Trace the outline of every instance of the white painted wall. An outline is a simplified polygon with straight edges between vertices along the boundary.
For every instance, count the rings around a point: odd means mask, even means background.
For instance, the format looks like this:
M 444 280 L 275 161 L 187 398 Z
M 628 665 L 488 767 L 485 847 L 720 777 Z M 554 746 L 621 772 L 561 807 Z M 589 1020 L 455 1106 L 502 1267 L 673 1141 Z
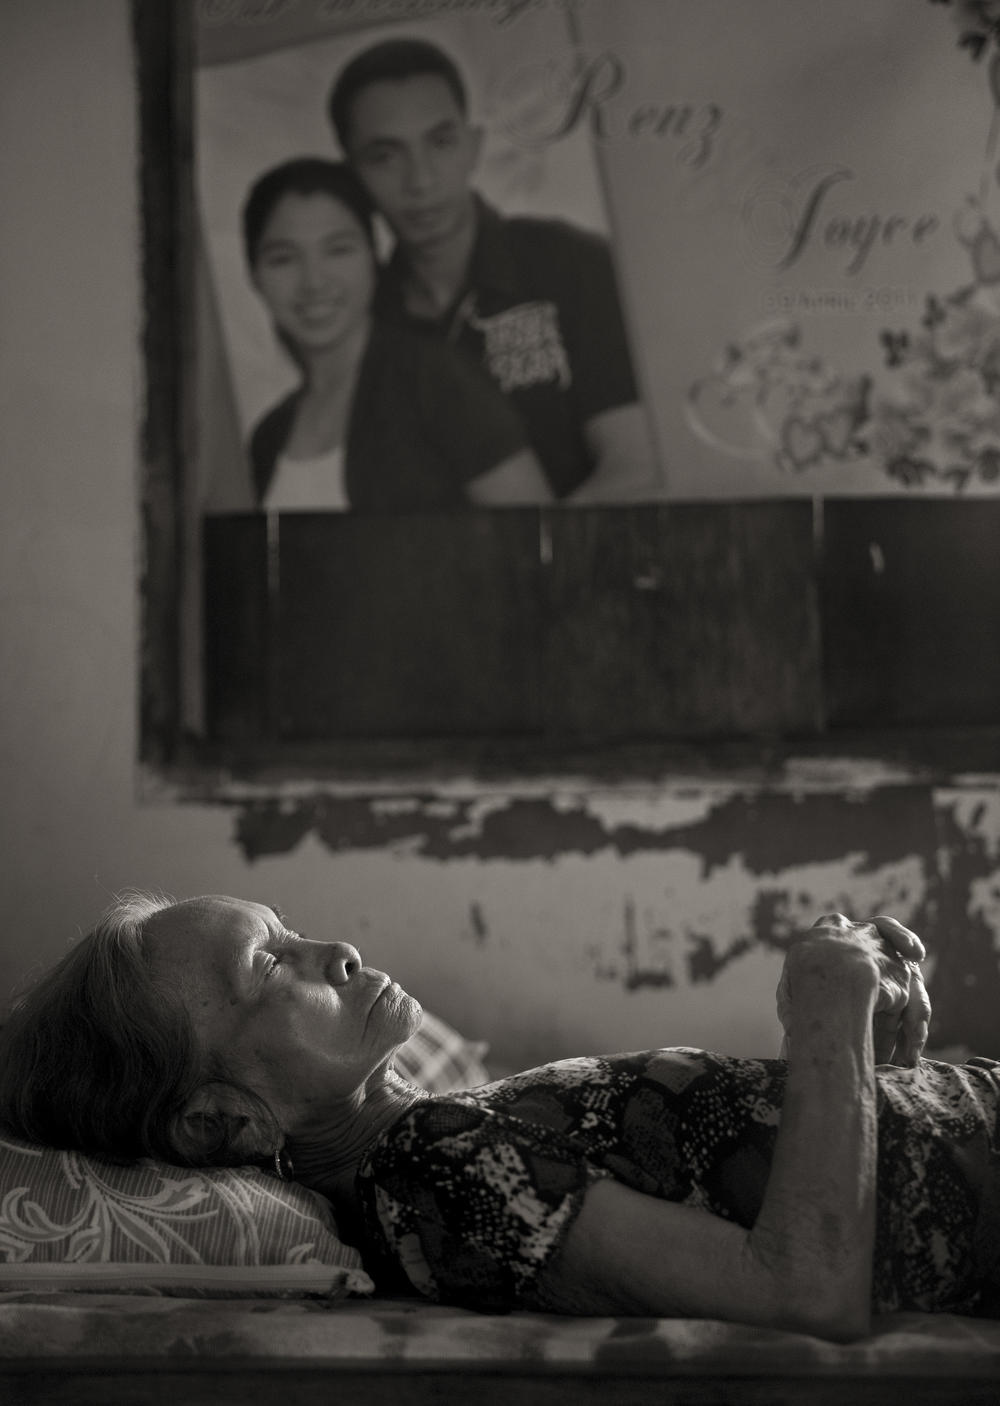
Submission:
M 771 1008 L 778 958 L 759 949 L 707 984 L 690 986 L 681 963 L 682 934 L 693 929 L 738 934 L 761 881 L 735 863 L 706 876 L 691 853 L 617 855 L 612 851 L 514 863 L 500 859 L 435 861 L 389 850 L 333 854 L 309 838 L 290 855 L 248 864 L 232 841 L 232 813 L 222 808 L 139 802 L 136 775 L 137 451 L 141 393 L 133 64 L 127 0 L 4 0 L 0 71 L 0 471 L 0 744 L 2 759 L 0 985 L 6 991 L 28 966 L 55 958 L 121 886 L 155 886 L 175 893 L 232 892 L 277 903 L 311 935 L 356 940 L 372 963 L 389 969 L 423 1001 L 472 1035 L 488 1037 L 502 1061 L 665 1043 L 697 1043 L 740 1052 L 771 1052 L 776 1044 Z M 704 814 L 711 797 L 667 789 L 636 793 L 613 790 L 586 799 L 595 812 L 668 827 Z M 797 877 L 801 888 L 822 902 L 849 892 L 878 900 L 894 875 L 861 876 L 847 845 L 843 858 Z M 621 979 L 623 936 L 629 911 L 644 965 L 676 968 L 676 988 L 626 990 Z M 920 898 L 920 873 L 915 874 L 901 911 Z

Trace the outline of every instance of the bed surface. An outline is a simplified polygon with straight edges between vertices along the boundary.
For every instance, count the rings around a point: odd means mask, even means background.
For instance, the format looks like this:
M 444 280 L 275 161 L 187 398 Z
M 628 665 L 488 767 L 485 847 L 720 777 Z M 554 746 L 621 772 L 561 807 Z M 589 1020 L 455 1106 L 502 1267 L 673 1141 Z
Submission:
M 610 1406 L 656 1403 L 850 1403 L 855 1406 L 954 1402 L 958 1406 L 1000 1402 L 1000 1320 L 908 1314 L 880 1318 L 871 1337 L 844 1347 L 806 1336 L 695 1320 L 575 1318 L 523 1313 L 495 1317 L 403 1300 L 215 1300 L 128 1295 L 14 1291 L 0 1294 L 0 1399 L 6 1403 L 166 1403 L 181 1406 L 226 1402 L 383 1406 L 416 1403 L 605 1403 Z

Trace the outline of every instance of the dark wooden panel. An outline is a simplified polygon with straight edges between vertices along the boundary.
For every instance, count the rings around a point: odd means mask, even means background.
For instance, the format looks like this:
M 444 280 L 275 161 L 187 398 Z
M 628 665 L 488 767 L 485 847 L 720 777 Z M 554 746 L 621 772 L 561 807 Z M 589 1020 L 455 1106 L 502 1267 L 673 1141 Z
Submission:
M 331 1401 L 351 1406 L 535 1406 L 736 1406 L 881 1406 L 900 1401 L 915 1406 L 997 1406 L 997 1384 L 983 1374 L 874 1372 L 756 1373 L 728 1360 L 716 1367 L 700 1364 L 690 1373 L 666 1363 L 647 1372 L 582 1371 L 561 1372 L 541 1363 L 534 1371 L 505 1363 L 450 1371 L 436 1362 L 417 1369 L 409 1362 L 404 1369 L 272 1364 L 268 1359 L 211 1368 L 195 1358 L 188 1363 L 160 1357 L 138 1366 L 128 1362 L 64 1368 L 4 1367 L 0 1372 L 0 1392 L 9 1406 L 209 1406 L 330 1406 Z
M 269 620 L 267 569 L 267 521 L 262 513 L 207 517 L 203 524 L 203 548 L 205 615 L 205 698 L 207 726 L 210 738 L 234 743 L 263 739 L 270 735 Z
M 542 613 L 537 514 L 533 509 L 403 515 L 294 514 L 280 518 L 279 549 L 280 608 L 277 646 L 278 730 L 285 739 L 363 736 L 454 736 L 520 734 L 539 728 L 538 680 L 539 634 Z
M 817 598 L 814 577 L 812 509 L 806 501 L 727 504 L 687 504 L 582 510 L 552 514 L 552 563 L 550 571 L 546 723 L 552 733 L 613 738 L 815 732 L 821 717 Z
M 190 242 L 185 235 L 193 226 L 194 197 L 190 161 L 191 141 L 193 16 L 187 6 L 165 6 L 153 0 L 133 0 L 132 18 L 135 47 L 141 158 L 136 166 L 140 201 L 143 296 L 141 340 L 144 368 L 141 503 L 143 566 L 141 603 L 140 750 L 143 761 L 162 765 L 174 759 L 180 738 L 182 713 L 181 622 L 182 554 L 180 505 L 183 500 L 185 455 L 190 449 L 186 370 L 193 362 L 190 331 L 193 288 Z
M 991 724 L 1000 721 L 1000 500 L 866 500 L 829 501 L 824 508 L 822 612 L 829 722 L 849 726 Z

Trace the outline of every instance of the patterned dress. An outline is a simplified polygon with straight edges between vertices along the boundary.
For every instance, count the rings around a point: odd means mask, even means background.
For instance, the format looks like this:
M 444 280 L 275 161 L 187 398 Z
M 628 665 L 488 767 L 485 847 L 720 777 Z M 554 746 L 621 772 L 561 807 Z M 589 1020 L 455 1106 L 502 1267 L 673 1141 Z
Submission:
M 761 1205 L 780 1117 L 785 1077 L 784 1061 L 740 1059 L 682 1048 L 616 1056 L 564 1060 L 463 1093 L 427 1097 L 412 1105 L 375 1143 L 358 1174 L 367 1238 L 366 1265 L 387 1292 L 416 1291 L 434 1300 L 490 1312 L 550 1308 L 545 1271 L 572 1224 L 587 1189 L 598 1178 L 611 1177 L 643 1193 L 702 1208 L 749 1228 Z M 1000 1063 L 983 1060 L 957 1066 L 925 1060 L 913 1071 L 882 1066 L 877 1071 L 879 1139 L 873 1308 L 879 1312 L 907 1309 L 966 1313 L 995 1312 L 1000 1290 Z

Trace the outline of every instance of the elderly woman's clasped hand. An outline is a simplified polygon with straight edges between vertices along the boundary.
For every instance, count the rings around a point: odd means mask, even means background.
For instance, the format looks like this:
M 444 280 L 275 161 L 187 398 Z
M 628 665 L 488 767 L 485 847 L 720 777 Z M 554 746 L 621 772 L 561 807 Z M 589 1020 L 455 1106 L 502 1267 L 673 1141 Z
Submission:
M 777 990 L 778 1016 L 785 1033 L 781 1054 L 788 1054 L 788 1034 L 794 991 L 796 966 L 805 959 L 829 962 L 834 977 L 841 963 L 845 972 L 859 961 L 872 968 L 878 983 L 873 1029 L 875 1063 L 912 1067 L 918 1063 L 927 1041 L 931 1007 L 919 964 L 926 952 L 918 936 L 891 917 L 881 914 L 866 922 L 854 922 L 840 913 L 823 915 L 793 943 L 788 951 Z

